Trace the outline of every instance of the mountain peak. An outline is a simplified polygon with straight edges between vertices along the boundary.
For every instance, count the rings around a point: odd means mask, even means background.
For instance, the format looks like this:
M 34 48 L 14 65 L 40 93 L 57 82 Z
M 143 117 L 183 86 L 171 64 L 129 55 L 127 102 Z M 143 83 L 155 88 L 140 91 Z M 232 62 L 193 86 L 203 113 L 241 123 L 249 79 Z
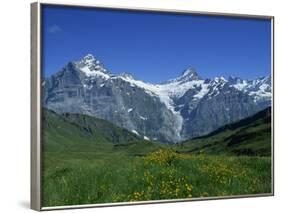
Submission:
M 231 75 L 231 76 L 228 77 L 228 80 L 230 84 L 233 84 L 242 83 L 243 81 L 241 78 L 237 77 Z
M 181 82 L 181 83 L 197 80 L 202 80 L 199 76 L 194 68 L 190 67 L 186 69 L 176 78 L 172 79 L 171 79 L 162 83 L 163 84 L 165 84 L 173 82 Z
M 220 77 L 216 77 L 215 76 L 214 81 L 218 83 L 219 82 L 223 82 L 224 83 L 228 81 L 222 76 Z
M 186 69 L 182 72 L 182 73 L 180 77 L 180 79 L 188 80 L 190 81 L 195 80 L 199 80 L 200 78 L 198 74 L 194 68 L 190 67 Z
M 81 64 L 90 65 L 94 64 L 97 60 L 95 58 L 92 54 L 88 54 L 82 58 L 81 59 L 79 62 Z
M 87 61 L 94 61 L 95 59 L 95 58 L 92 54 L 88 54 L 82 58 L 82 60 Z
M 87 74 L 91 74 L 91 72 L 101 72 L 106 74 L 110 74 L 109 71 L 104 68 L 104 65 L 91 54 L 88 54 L 82 58 L 76 63 L 78 67 L 79 68 L 83 71 L 89 73 Z
M 196 70 L 194 69 L 196 68 L 190 67 L 189 67 L 184 70 L 183 71 L 181 75 L 184 76 L 188 75 L 197 74 Z
M 125 72 L 123 72 L 119 74 L 119 76 L 130 79 L 134 79 L 133 75 L 131 73 Z

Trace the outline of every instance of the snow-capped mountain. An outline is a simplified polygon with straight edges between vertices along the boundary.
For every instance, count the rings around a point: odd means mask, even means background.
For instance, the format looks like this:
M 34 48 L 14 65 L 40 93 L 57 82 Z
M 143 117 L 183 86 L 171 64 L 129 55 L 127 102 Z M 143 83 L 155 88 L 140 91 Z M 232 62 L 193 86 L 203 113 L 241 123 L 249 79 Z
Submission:
M 254 101 L 258 103 L 258 104 L 262 104 L 266 106 L 270 105 L 272 93 L 271 92 L 271 75 L 267 76 L 258 78 L 254 80 L 244 80 L 237 78 L 231 78 L 230 76 L 229 81 L 231 82 L 232 86 L 254 98 Z
M 183 71 L 181 75 L 174 79 L 169 80 L 161 84 L 153 84 L 138 80 L 128 73 L 122 73 L 118 75 L 114 75 L 109 72 L 102 63 L 93 56 L 89 54 L 80 60 L 75 62 L 71 62 L 55 74 L 44 80 L 44 106 L 59 113 L 69 112 L 86 114 L 105 119 L 119 126 L 124 127 L 147 140 L 158 140 L 164 142 L 174 142 L 206 134 L 225 124 L 247 117 L 268 106 L 271 104 L 271 78 L 270 76 L 253 80 L 243 80 L 238 78 L 230 77 L 227 81 L 224 77 L 220 77 L 213 79 L 202 79 L 197 73 L 194 68 L 189 68 Z

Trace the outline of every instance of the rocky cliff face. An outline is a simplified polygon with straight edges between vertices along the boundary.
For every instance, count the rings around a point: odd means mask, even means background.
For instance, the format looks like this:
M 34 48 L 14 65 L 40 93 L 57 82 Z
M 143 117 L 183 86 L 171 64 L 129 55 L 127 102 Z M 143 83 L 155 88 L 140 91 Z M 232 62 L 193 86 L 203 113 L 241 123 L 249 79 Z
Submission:
M 113 75 L 106 69 L 102 63 L 91 55 L 87 55 L 79 61 L 69 63 L 63 68 L 55 74 L 43 81 L 44 96 L 43 101 L 44 106 L 59 113 L 70 112 L 90 115 L 107 120 L 121 127 L 123 127 L 148 140 L 157 140 L 163 142 L 175 142 L 205 134 L 223 125 L 249 116 L 271 104 L 271 76 L 250 81 L 248 81 L 232 77 L 227 80 L 223 78 L 216 78 L 212 80 L 200 78 L 195 70 L 191 68 L 187 69 L 178 77 L 161 84 L 152 84 L 134 79 L 132 75 L 125 73 L 118 75 Z

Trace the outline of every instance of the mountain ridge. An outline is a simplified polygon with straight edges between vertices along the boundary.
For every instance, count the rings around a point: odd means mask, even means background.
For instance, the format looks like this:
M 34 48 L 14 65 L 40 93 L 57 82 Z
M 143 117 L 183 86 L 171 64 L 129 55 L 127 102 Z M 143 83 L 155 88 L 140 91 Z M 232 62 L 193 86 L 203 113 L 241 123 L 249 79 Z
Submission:
M 249 116 L 271 104 L 271 76 L 254 80 L 226 79 L 222 77 L 217 77 L 213 79 L 202 79 L 194 68 L 188 68 L 178 77 L 161 84 L 153 84 L 134 79 L 133 75 L 126 73 L 122 73 L 118 75 L 114 75 L 97 59 L 92 55 L 88 54 L 79 61 L 71 62 L 55 74 L 48 78 L 44 79 L 44 106 L 59 113 L 70 112 L 86 114 L 107 120 L 132 132 L 136 132 L 144 138 L 154 140 L 159 140 L 169 142 L 175 142 L 205 134 L 223 125 Z

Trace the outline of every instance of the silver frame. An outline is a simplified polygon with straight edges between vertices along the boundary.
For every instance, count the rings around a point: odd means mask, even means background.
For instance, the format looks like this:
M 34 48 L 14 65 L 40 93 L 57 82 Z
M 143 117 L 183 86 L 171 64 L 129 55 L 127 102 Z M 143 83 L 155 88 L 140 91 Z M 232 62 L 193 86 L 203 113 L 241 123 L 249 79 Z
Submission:
M 195 11 L 153 8 L 133 7 L 120 6 L 114 5 L 113 6 L 97 5 L 61 3 L 53 2 L 42 1 L 31 3 L 31 209 L 39 211 L 51 210 L 98 207 L 133 205 L 137 205 L 159 203 L 185 202 L 188 201 L 215 200 L 223 199 L 244 198 L 257 197 L 274 196 L 274 137 L 274 113 L 275 109 L 274 104 L 274 87 L 275 83 L 274 72 L 274 16 L 242 14 L 220 13 L 215 12 Z M 42 198 L 41 193 L 42 189 L 41 182 L 41 173 L 42 175 L 41 166 L 41 56 L 42 52 L 41 45 L 41 40 L 42 36 L 41 29 L 41 10 L 44 5 L 62 6 L 69 7 L 78 7 L 97 8 L 129 11 L 139 11 L 156 12 L 185 14 L 232 17 L 242 18 L 265 19 L 271 20 L 271 64 L 272 86 L 272 116 L 271 123 L 272 127 L 271 129 L 272 153 L 271 160 L 272 172 L 271 177 L 272 191 L 269 193 L 229 196 L 183 199 L 158 200 L 131 202 L 107 203 L 63 206 L 43 207 L 41 202 Z

